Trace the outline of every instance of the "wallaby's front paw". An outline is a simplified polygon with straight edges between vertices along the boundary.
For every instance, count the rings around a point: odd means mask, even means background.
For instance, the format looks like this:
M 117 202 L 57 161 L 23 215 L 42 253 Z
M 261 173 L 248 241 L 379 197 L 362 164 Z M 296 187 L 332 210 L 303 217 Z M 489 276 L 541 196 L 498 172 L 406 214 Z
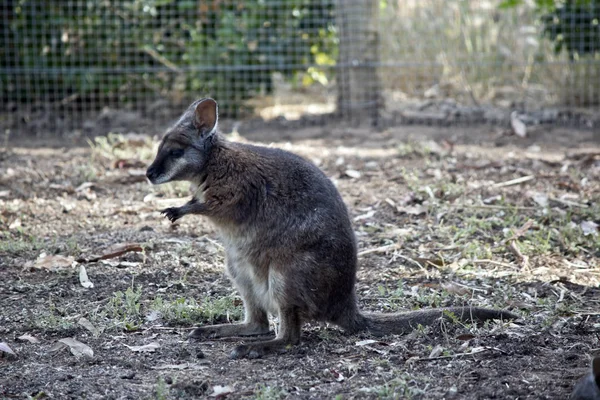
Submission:
M 161 211 L 161 214 L 163 214 L 172 222 L 174 222 L 183 216 L 180 212 L 180 208 L 176 207 L 171 207 L 165 209 Z

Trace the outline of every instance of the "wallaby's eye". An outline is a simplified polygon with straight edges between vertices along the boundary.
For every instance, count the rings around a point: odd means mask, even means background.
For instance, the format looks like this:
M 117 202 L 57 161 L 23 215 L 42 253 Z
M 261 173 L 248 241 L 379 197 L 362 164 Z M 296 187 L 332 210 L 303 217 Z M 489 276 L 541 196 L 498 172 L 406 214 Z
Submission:
M 183 156 L 184 152 L 184 150 L 182 149 L 175 149 L 170 151 L 170 156 L 175 158 L 179 158 L 179 157 Z

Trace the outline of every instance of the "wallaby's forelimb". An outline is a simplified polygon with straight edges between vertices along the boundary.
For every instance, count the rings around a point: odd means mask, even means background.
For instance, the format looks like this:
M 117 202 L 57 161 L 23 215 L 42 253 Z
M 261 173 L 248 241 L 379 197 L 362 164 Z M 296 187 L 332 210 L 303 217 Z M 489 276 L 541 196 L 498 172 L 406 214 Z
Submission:
M 193 199 L 184 205 L 179 207 L 173 207 L 167 208 L 161 211 L 161 214 L 164 214 L 172 223 L 179 219 L 185 215 L 190 214 L 205 214 L 208 210 L 207 204 L 198 202 L 196 199 Z

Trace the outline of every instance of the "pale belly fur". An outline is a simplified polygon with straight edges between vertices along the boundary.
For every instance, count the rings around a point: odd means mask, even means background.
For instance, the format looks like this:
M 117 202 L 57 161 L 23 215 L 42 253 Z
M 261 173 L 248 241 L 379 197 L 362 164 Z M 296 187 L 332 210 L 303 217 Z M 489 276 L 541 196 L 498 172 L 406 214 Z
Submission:
M 249 261 L 241 249 L 254 245 L 247 235 L 243 238 L 230 235 L 222 231 L 222 238 L 226 252 L 227 262 L 227 272 L 239 291 L 245 302 L 249 302 L 275 316 L 279 315 L 280 308 L 278 300 L 282 298 L 283 290 L 283 277 L 270 265 L 267 273 L 259 273 L 260 269 Z

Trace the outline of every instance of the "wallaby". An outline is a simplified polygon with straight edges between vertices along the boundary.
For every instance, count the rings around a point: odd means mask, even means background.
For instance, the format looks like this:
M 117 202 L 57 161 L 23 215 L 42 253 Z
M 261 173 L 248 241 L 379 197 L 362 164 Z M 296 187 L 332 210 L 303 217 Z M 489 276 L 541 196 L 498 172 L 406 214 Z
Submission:
M 215 224 L 224 244 L 227 262 L 226 269 L 242 298 L 245 310 L 244 323 L 195 327 L 189 338 L 261 335 L 269 332 L 268 312 L 279 317 L 280 327 L 276 338 L 268 341 L 258 341 L 236 347 L 231 354 L 232 358 L 259 357 L 267 351 L 280 349 L 300 343 L 301 325 L 304 321 L 325 321 L 339 326 L 349 333 L 367 331 L 374 335 L 401 334 L 409 332 L 419 325 L 432 325 L 442 317 L 453 317 L 463 321 L 517 318 L 511 312 L 472 307 L 456 307 L 390 314 L 366 313 L 359 311 L 354 287 L 357 267 L 357 246 L 350 218 L 341 196 L 333 184 L 319 168 L 299 156 L 282 150 L 226 141 L 218 132 L 218 105 L 213 99 L 205 98 L 194 102 L 167 132 L 161 142 L 155 159 L 147 171 L 147 177 L 154 185 L 174 181 L 191 181 L 197 188 L 191 201 L 180 207 L 168 208 L 162 211 L 172 223 L 187 214 L 204 215 Z
M 600 400 L 600 357 L 594 357 L 592 361 L 592 371 L 578 381 L 570 397 L 571 400 Z

